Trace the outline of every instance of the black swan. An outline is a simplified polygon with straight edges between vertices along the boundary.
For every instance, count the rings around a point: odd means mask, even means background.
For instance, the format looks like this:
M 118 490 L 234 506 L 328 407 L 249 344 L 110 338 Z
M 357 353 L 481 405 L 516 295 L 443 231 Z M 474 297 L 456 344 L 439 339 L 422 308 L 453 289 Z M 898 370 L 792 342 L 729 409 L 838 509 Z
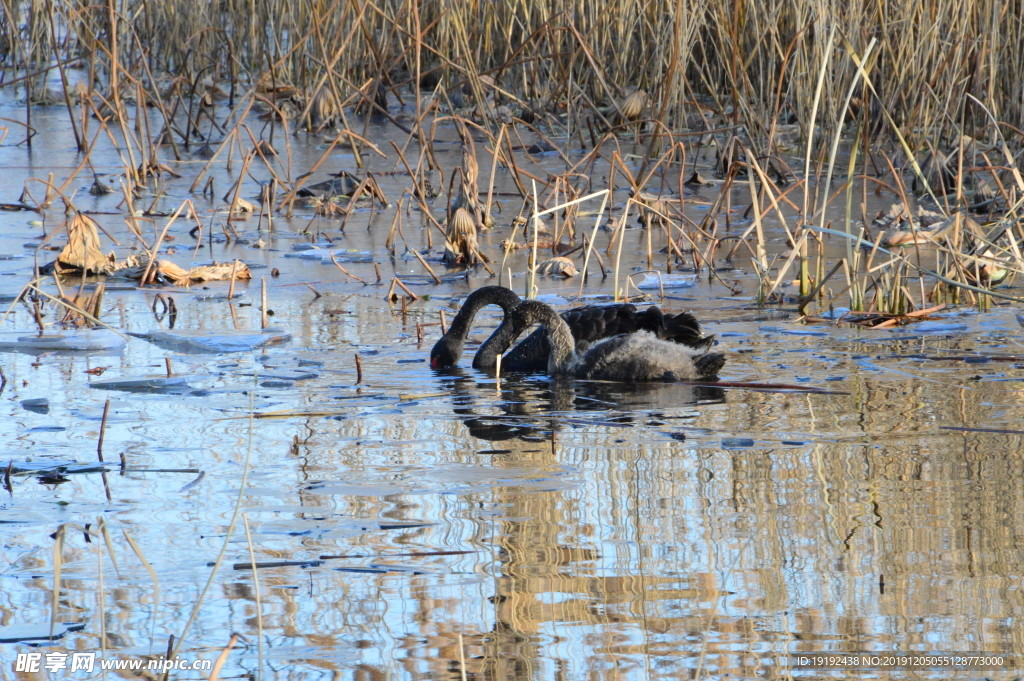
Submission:
M 582 352 L 594 342 L 620 334 L 646 330 L 661 338 L 697 349 L 706 349 L 714 343 L 714 336 L 703 337 L 697 320 L 688 313 L 665 315 L 654 305 L 640 313 L 632 303 L 581 307 L 561 313 L 561 318 L 568 324 L 578 351 Z M 495 369 L 497 355 L 506 351 L 529 326 L 509 313 L 522 301 L 516 293 L 502 286 L 489 286 L 478 289 L 469 295 L 447 331 L 431 350 L 430 365 L 436 369 L 454 366 L 460 358 L 473 320 L 480 309 L 491 304 L 499 305 L 505 313 L 503 322 L 480 347 L 473 361 L 473 367 L 482 370 Z M 507 371 L 526 372 L 546 372 L 550 353 L 547 330 L 542 327 L 533 333 L 502 358 L 502 368 Z
M 720 353 L 708 353 L 706 348 L 697 349 L 658 338 L 655 334 L 645 331 L 617 335 L 597 342 L 581 354 L 577 354 L 576 344 L 569 326 L 550 306 L 535 300 L 523 300 L 506 318 L 510 317 L 523 329 L 537 322 L 547 329 L 551 350 L 548 361 L 548 372 L 553 375 L 565 375 L 577 378 L 629 382 L 694 380 L 715 378 L 725 362 L 725 355 Z

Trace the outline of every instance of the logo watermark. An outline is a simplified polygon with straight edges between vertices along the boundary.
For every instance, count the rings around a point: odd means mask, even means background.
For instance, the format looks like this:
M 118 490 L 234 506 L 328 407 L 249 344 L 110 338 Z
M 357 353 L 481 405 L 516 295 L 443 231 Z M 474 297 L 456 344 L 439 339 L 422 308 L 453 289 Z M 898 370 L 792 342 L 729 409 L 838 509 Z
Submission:
M 60 652 L 26 652 L 18 653 L 15 663 L 15 672 L 39 673 L 44 670 L 51 673 L 83 671 L 87 673 L 95 670 L 112 671 L 153 671 L 163 673 L 170 671 L 212 671 L 212 660 L 204 659 L 190 660 L 179 657 L 169 659 L 162 656 L 150 659 L 136 658 L 103 658 L 94 652 L 74 652 L 70 653 Z

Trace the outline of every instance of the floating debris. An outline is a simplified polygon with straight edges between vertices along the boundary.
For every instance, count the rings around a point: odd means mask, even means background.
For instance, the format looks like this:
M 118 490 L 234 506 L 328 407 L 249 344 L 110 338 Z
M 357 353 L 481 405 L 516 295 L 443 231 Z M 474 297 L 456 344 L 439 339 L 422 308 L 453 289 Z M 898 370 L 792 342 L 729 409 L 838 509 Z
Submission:
M 253 349 L 281 344 L 291 340 L 292 335 L 279 329 L 267 329 L 262 331 L 234 330 L 222 330 L 216 331 L 204 330 L 169 331 L 155 330 L 145 333 L 129 333 L 129 335 L 145 340 L 167 350 L 192 354 L 224 353 L 248 351 Z
M 0 352 L 22 352 L 28 354 L 39 354 L 43 352 L 72 353 L 121 351 L 125 345 L 125 339 L 120 335 L 107 329 L 56 331 L 52 330 L 42 334 L 28 335 L 24 332 L 11 332 L 0 334 Z
M 34 398 L 32 399 L 26 399 L 21 401 L 21 406 L 26 410 L 41 414 L 49 414 L 49 402 L 47 398 Z
M 878 329 L 891 328 L 925 320 L 936 320 L 941 318 L 929 316 L 946 308 L 945 304 L 903 314 L 892 314 L 879 312 L 863 313 L 851 313 L 848 309 L 839 308 L 826 315 L 819 317 L 803 317 L 804 322 L 818 322 L 838 320 L 834 323 L 844 322 L 867 328 Z M 926 325 L 919 324 L 915 327 L 915 331 L 928 329 Z M 963 331 L 968 328 L 964 325 L 954 325 Z
M 744 438 L 724 438 L 721 442 L 721 447 L 724 449 L 741 449 L 754 447 L 755 443 L 754 439 Z
M 67 633 L 84 630 L 86 625 L 82 623 L 56 623 L 51 628 L 51 624 L 13 624 L 0 627 L 0 643 L 15 643 L 25 641 L 31 641 L 57 639 L 63 638 Z
M 635 285 L 640 290 L 676 289 L 693 287 L 696 283 L 696 275 L 684 274 L 671 274 L 667 275 L 658 273 L 645 273 L 644 280 Z
M 107 390 L 114 390 L 126 392 L 160 394 L 183 394 L 193 390 L 184 377 L 172 377 L 160 376 L 131 379 L 124 379 L 93 382 L 88 385 L 92 388 Z
M 294 253 L 288 253 L 283 257 L 319 261 L 325 264 L 332 264 L 332 257 L 339 262 L 364 263 L 373 263 L 373 253 L 369 251 L 361 251 L 352 249 L 326 250 L 315 247 L 310 249 L 304 250 Z

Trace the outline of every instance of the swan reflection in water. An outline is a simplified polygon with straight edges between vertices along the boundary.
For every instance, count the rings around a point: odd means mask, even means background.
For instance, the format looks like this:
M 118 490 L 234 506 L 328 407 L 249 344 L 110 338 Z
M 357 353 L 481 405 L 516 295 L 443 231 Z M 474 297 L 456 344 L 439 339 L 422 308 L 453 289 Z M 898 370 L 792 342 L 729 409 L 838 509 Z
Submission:
M 545 439 L 564 427 L 628 427 L 663 417 L 667 410 L 725 402 L 725 390 L 721 387 L 672 382 L 625 383 L 575 380 L 561 377 L 547 378 L 511 375 L 501 379 L 499 402 L 491 401 L 495 385 L 479 373 L 468 374 L 457 368 L 446 371 L 440 377 L 442 389 L 451 391 L 454 413 L 461 417 L 471 436 L 485 441 L 500 441 L 520 438 Z

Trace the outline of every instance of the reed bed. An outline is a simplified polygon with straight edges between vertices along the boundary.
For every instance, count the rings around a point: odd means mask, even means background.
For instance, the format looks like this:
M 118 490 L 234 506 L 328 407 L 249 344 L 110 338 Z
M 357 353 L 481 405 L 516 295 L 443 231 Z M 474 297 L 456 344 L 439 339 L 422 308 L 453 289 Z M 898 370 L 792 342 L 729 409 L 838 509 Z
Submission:
M 208 78 L 236 94 L 235 88 L 266 81 L 315 93 L 325 86 L 342 102 L 358 91 L 366 98 L 369 80 L 394 96 L 405 96 L 402 87 L 418 77 L 424 84 L 466 85 L 475 99 L 494 87 L 506 101 L 575 108 L 591 103 L 615 111 L 633 88 L 649 94 L 651 114 L 672 129 L 701 114 L 697 99 L 705 100 L 747 128 L 757 147 L 770 147 L 776 121 L 782 116 L 809 127 L 821 64 L 827 64 L 816 124 L 831 129 L 862 111 L 876 129 L 884 127 L 882 109 L 902 128 L 906 138 L 974 131 L 991 123 L 971 96 L 1005 123 L 1020 128 L 1024 122 L 1024 52 L 1024 27 L 1019 8 L 992 0 L 871 3 L 696 0 L 602 3 L 555 0 L 484 2 L 365 0 L 301 0 L 285 3 L 259 0 L 195 3 L 188 0 L 82 2 L 78 0 L 39 2 L 1 0 L 0 53 L 4 67 L 22 70 L 22 76 L 59 66 L 88 70 L 88 82 L 110 93 L 111 86 L 194 90 Z M 857 72 L 857 58 L 872 40 L 879 46 L 870 60 L 871 84 L 858 87 L 852 112 L 843 99 Z
M 572 209 L 555 215 L 554 255 L 575 241 L 576 197 L 603 189 L 593 185 L 595 163 L 608 164 L 611 210 L 617 210 L 614 190 L 624 182 L 631 188 L 625 207 L 614 220 L 606 255 L 615 257 L 616 296 L 629 296 L 629 280 L 617 271 L 626 224 L 637 216 L 646 229 L 648 269 L 655 267 L 655 245 L 665 253 L 665 270 L 684 267 L 716 277 L 715 258 L 748 259 L 759 280 L 758 303 L 786 300 L 777 291 L 792 278 L 799 283 L 798 308 L 811 316 L 842 298 L 854 309 L 903 314 L 935 303 L 1017 298 L 991 288 L 1023 269 L 1019 215 L 1024 186 L 1017 164 L 1024 135 L 1024 22 L 1017 7 L 995 2 L 796 3 L 695 0 L 591 3 L 562 1 L 465 3 L 382 0 L 159 2 L 52 0 L 44 3 L 1 0 L 0 55 L 4 83 L 24 94 L 24 141 L 31 145 L 34 104 L 65 105 L 86 167 L 91 149 L 102 136 L 115 144 L 126 168 L 122 190 L 130 208 L 138 186 L 176 172 L 160 159 L 200 148 L 211 158 L 241 159 L 238 179 L 225 196 L 235 221 L 256 208 L 240 196 L 242 178 L 257 165 L 273 175 L 272 189 L 261 193 L 259 216 L 291 212 L 308 173 L 291 169 L 289 137 L 304 131 L 339 131 L 321 161 L 336 147 L 365 148 L 386 157 L 351 117 L 380 113 L 410 136 L 403 148 L 391 145 L 411 178 L 410 200 L 424 203 L 435 195 L 428 173 L 440 169 L 431 145 L 438 123 L 454 123 L 464 143 L 464 161 L 447 175 L 448 228 L 428 214 L 427 245 L 437 228 L 451 265 L 489 267 L 475 235 L 490 226 L 494 173 L 510 169 L 529 219 L 563 205 Z M 719 197 L 698 223 L 686 216 L 684 183 L 703 183 L 693 169 L 699 155 L 714 154 Z M 515 149 L 526 148 L 524 134 L 565 159 L 565 174 L 547 177 L 517 164 Z M 866 212 L 867 196 L 882 187 L 901 197 L 906 211 L 882 226 Z M 386 203 L 372 175 L 362 179 L 347 206 L 318 198 L 317 216 L 345 218 L 361 194 Z M 762 221 L 770 217 L 781 223 L 794 251 L 770 257 Z M 940 231 L 925 228 L 909 207 L 920 202 L 945 221 Z M 473 134 L 488 139 L 490 178 L 480 177 Z M 894 250 L 894 225 L 906 244 L 935 246 L 938 254 L 925 264 L 917 248 Z M 823 239 L 839 239 L 847 252 L 839 262 L 825 263 Z M 735 189 L 750 190 L 739 231 L 733 223 Z M 391 102 L 416 109 L 411 128 L 388 114 Z M 260 131 L 249 128 L 254 108 L 272 121 Z M 593 235 L 581 254 L 585 265 L 596 252 Z M 45 183 L 47 206 L 64 188 Z M 794 144 L 803 149 L 803 164 L 792 164 Z M 571 148 L 586 151 L 580 162 L 570 162 Z M 415 139 L 419 156 L 404 156 Z M 537 264 L 537 228 L 530 259 Z M 205 167 L 190 188 L 199 191 Z

